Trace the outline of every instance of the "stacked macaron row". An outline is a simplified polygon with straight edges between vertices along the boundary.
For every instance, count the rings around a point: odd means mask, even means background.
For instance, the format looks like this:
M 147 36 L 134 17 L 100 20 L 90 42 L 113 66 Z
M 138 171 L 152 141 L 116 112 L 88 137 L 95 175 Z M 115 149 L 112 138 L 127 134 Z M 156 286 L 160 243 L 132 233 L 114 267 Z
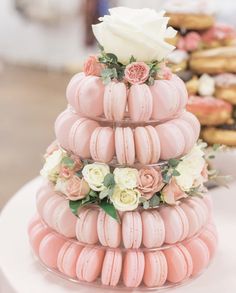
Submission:
M 39 218 L 35 217 L 31 221 L 28 228 L 30 242 L 34 252 L 48 269 L 54 270 L 64 277 L 78 282 L 99 284 L 105 286 L 135 288 L 139 286 L 142 287 L 155 288 L 166 287 L 172 284 L 178 284 L 201 273 L 208 265 L 215 253 L 217 245 L 217 234 L 214 224 L 208 224 L 200 234 L 196 237 L 186 241 L 164 249 L 152 250 L 138 250 L 132 249 L 124 250 L 111 248 L 107 250 L 101 247 L 80 245 L 75 241 L 71 241 L 52 231 L 43 225 Z
M 54 192 L 50 185 L 44 185 L 39 190 L 37 194 L 37 209 L 40 216 L 46 226 L 69 238 L 77 238 L 78 242 L 82 244 L 97 245 L 113 248 L 123 247 L 127 249 L 136 249 L 141 247 L 152 248 L 162 247 L 175 244 L 191 238 L 199 234 L 202 229 L 208 224 L 212 217 L 212 204 L 210 195 L 205 195 L 205 198 L 194 197 L 186 199 L 176 206 L 164 206 L 154 209 L 132 211 L 120 213 L 121 223 L 119 223 L 100 209 L 90 206 L 82 208 L 78 218 L 72 214 L 69 208 L 68 201 L 64 198 Z
M 150 86 L 146 84 L 137 84 L 133 85 L 129 88 L 124 82 L 111 82 L 107 85 L 104 85 L 101 79 L 96 76 L 87 76 L 83 73 L 78 73 L 73 77 L 68 85 L 66 93 L 68 103 L 73 107 L 74 111 L 82 117 L 97 119 L 105 119 L 109 121 L 121 121 L 125 119 L 132 122 L 136 122 L 159 121 L 173 118 L 183 111 L 186 105 L 188 96 L 184 83 L 180 78 L 174 75 L 168 80 L 155 80 L 154 85 Z
M 200 124 L 194 115 L 185 111 L 177 118 L 158 124 L 142 126 L 132 125 L 127 127 L 107 126 L 105 122 L 99 124 L 97 121 L 86 118 L 81 118 L 69 108 L 59 115 L 55 123 L 55 131 L 57 139 L 62 147 L 83 159 L 92 159 L 98 162 L 109 163 L 116 157 L 118 163 L 122 165 L 133 165 L 134 163 L 149 164 L 154 164 L 161 160 L 167 160 L 171 158 L 177 158 L 182 156 L 189 152 L 198 139 L 200 128 Z

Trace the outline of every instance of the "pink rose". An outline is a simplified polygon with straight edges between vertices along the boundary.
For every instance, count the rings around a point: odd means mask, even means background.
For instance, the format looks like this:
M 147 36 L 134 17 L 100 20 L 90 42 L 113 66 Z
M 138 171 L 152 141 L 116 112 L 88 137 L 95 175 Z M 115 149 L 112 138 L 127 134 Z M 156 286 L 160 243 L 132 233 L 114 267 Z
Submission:
M 172 77 L 172 73 L 170 68 L 168 67 L 163 63 L 160 68 L 160 69 L 157 74 L 157 78 L 163 79 L 166 80 L 170 80 Z
M 88 184 L 82 177 L 82 179 L 75 175 L 67 181 L 66 187 L 66 191 L 68 199 L 74 201 L 85 198 L 87 194 L 88 194 L 90 189 Z
M 66 166 L 62 165 L 63 166 L 60 166 L 59 176 L 64 178 L 67 179 L 71 178 L 75 173 L 76 172 L 72 169 Z
M 103 68 L 104 70 L 104 65 L 98 62 L 97 56 L 93 55 L 89 57 L 84 64 L 83 70 L 86 76 L 91 75 L 97 76 L 101 76 L 101 72 Z
M 199 47 L 201 40 L 201 36 L 196 32 L 192 32 L 188 33 L 185 37 L 185 49 L 188 51 L 194 51 L 199 48 Z
M 75 162 L 75 166 L 74 166 L 73 170 L 76 172 L 82 169 L 83 168 L 83 164 L 79 157 L 74 155 L 71 155 L 71 159 Z
M 138 183 L 138 188 L 143 197 L 144 197 L 148 200 L 157 192 L 161 190 L 161 189 L 164 185 L 161 173 L 159 169 L 149 168 L 143 168 L 139 170 Z
M 133 62 L 126 66 L 125 71 L 125 78 L 129 83 L 134 84 L 141 84 L 145 82 L 148 79 L 149 75 L 150 68 L 149 67 L 146 63 L 142 62 Z
M 168 184 L 164 187 L 162 191 L 162 195 L 164 199 L 165 202 L 171 205 L 178 204 L 178 201 L 179 199 L 188 197 L 188 195 L 180 189 L 180 188 L 176 183 L 174 179 L 172 178 L 169 184 Z
M 49 156 L 55 151 L 59 149 L 59 146 L 57 140 L 54 141 L 50 144 L 46 150 L 46 152 L 45 157 L 47 158 Z

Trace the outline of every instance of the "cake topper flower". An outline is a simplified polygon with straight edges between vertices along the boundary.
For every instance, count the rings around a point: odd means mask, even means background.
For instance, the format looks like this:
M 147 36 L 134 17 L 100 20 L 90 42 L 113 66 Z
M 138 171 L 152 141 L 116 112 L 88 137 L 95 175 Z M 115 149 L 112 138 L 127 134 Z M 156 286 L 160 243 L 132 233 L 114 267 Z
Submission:
M 168 17 L 164 17 L 165 12 L 163 11 L 158 13 L 154 10 L 150 9 L 133 9 L 125 7 L 117 7 L 109 10 L 110 14 L 100 18 L 100 23 L 92 26 L 95 37 L 106 53 L 112 53 L 116 55 L 120 63 L 128 64 L 132 55 L 138 61 L 149 62 L 153 60 L 161 61 L 172 51 L 173 51 L 175 47 L 166 42 L 165 39 L 175 37 L 176 31 L 171 27 L 167 27 Z

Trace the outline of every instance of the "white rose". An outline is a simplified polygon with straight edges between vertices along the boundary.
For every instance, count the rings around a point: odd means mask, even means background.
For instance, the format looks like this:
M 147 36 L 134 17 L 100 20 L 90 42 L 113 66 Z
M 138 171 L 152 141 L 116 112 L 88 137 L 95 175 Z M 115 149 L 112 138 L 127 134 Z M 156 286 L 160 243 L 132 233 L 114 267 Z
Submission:
M 65 195 L 67 195 L 67 181 L 63 179 L 59 178 L 58 178 L 56 182 L 55 187 L 54 186 L 55 191 L 59 192 Z
M 175 177 L 177 183 L 183 191 L 188 191 L 193 187 L 195 187 L 195 182 L 200 182 L 199 180 L 202 176 L 201 177 L 201 173 L 205 165 L 205 159 L 203 158 L 204 154 L 203 150 L 202 150 L 200 145 L 195 145 L 197 146 L 194 146 L 190 153 L 186 155 L 176 168 L 180 175 Z
M 165 41 L 166 38 L 171 38 L 175 36 L 176 32 L 172 27 L 167 27 L 169 17 L 164 17 L 165 11 L 162 11 L 158 13 L 154 10 L 150 9 L 133 9 L 125 7 L 117 7 L 115 8 L 109 9 L 110 14 L 100 18 L 102 22 L 93 26 L 93 32 L 98 42 L 103 46 L 106 53 L 112 53 L 116 55 L 121 63 L 126 64 L 128 63 L 131 56 L 133 56 L 139 61 L 148 62 L 155 59 L 160 61 L 176 48 Z
M 82 171 L 82 173 L 86 182 L 88 183 L 91 189 L 97 191 L 101 191 L 105 189 L 105 187 L 103 183 L 104 181 L 105 176 L 109 173 L 110 173 L 110 170 L 108 165 L 100 163 L 92 163 L 94 164 L 89 164 L 85 165 Z
M 119 188 L 123 190 L 126 189 L 132 189 L 136 187 L 137 187 L 138 174 L 138 170 L 137 170 L 133 168 L 116 168 L 113 173 L 114 175 L 114 179 Z
M 130 211 L 135 209 L 138 207 L 139 201 L 141 195 L 139 191 L 136 189 L 128 189 L 122 190 L 116 185 L 114 189 L 113 193 L 110 199 L 113 203 L 116 209 L 120 211 Z
M 56 177 L 57 177 L 59 173 L 59 169 L 61 161 L 65 155 L 65 153 L 63 150 L 59 149 L 55 151 L 50 155 L 46 158 L 46 161 L 43 167 L 40 172 L 41 176 L 50 180 L 51 181 L 56 181 Z
M 215 82 L 214 78 L 213 78 L 207 74 L 203 74 L 199 79 L 199 82 L 198 91 L 201 96 L 212 96 L 214 94 L 215 90 Z

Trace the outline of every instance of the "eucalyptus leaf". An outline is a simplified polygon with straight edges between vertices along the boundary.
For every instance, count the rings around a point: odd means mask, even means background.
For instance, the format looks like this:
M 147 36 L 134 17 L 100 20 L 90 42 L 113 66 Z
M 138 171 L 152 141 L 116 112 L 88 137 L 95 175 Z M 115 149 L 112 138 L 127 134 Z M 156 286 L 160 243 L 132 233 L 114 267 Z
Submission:
M 106 54 L 108 61 L 109 59 L 111 63 L 117 63 L 118 61 L 118 59 L 116 55 L 112 53 L 108 53 Z
M 106 213 L 120 223 L 120 218 L 117 211 L 112 203 L 107 202 L 107 200 L 105 199 L 101 201 L 99 205 L 104 211 Z
M 88 194 L 89 196 L 97 198 L 98 197 L 98 193 L 95 191 L 91 189 L 89 193 Z
M 172 175 L 176 177 L 181 175 L 180 172 L 175 169 L 174 169 L 172 173 Z
M 175 168 L 179 165 L 180 161 L 181 160 L 175 159 L 169 159 L 168 162 L 169 166 L 172 166 L 170 167 Z
M 155 193 L 149 201 L 149 206 L 151 207 L 155 207 L 159 205 L 160 203 L 160 197 L 156 194 Z
M 61 161 L 61 165 L 62 164 L 67 167 L 72 169 L 73 168 L 75 164 L 74 160 L 69 157 L 63 157 Z
M 108 173 L 104 178 L 103 184 L 107 187 L 114 186 L 115 184 L 114 175 L 112 173 Z

